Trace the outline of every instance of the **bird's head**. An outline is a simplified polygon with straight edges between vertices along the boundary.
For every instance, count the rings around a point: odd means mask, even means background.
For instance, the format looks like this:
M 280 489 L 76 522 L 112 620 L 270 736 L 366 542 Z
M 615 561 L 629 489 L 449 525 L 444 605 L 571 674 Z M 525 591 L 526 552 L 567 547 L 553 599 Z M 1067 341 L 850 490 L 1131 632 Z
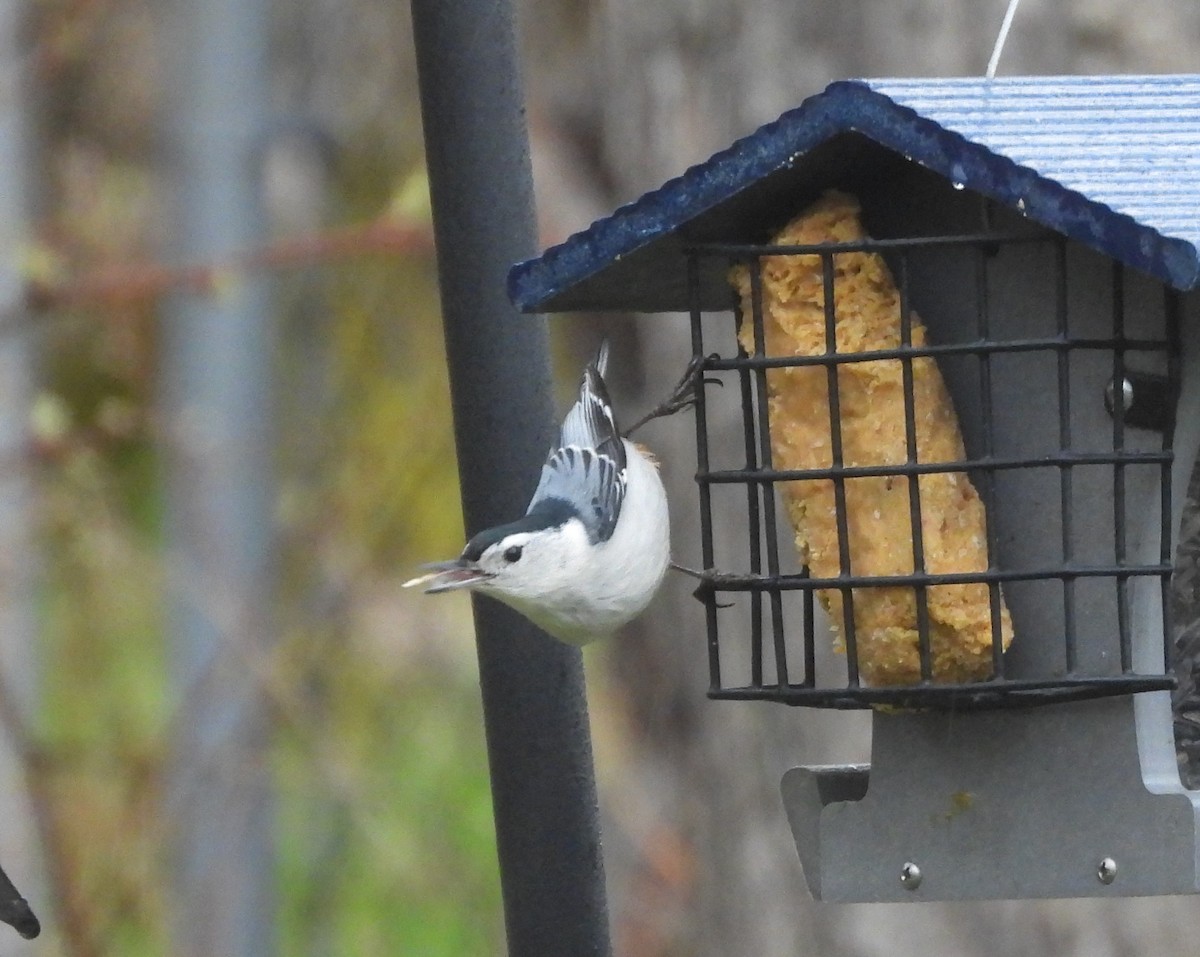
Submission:
M 575 512 L 567 503 L 552 499 L 540 503 L 535 509 L 518 521 L 482 531 L 470 540 L 458 558 L 424 566 L 429 573 L 405 583 L 406 588 L 424 584 L 426 593 L 439 593 L 467 588 L 475 589 L 518 602 L 536 604 L 553 590 L 571 561 L 571 556 L 587 545 L 586 533 Z

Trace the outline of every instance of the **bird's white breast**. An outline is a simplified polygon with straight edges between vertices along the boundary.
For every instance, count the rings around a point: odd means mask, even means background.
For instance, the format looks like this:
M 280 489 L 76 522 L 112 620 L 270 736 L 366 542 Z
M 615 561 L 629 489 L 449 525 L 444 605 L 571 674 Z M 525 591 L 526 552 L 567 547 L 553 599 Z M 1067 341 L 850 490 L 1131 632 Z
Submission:
M 623 439 L 627 455 L 627 489 L 615 529 L 609 540 L 591 545 L 580 521 L 569 522 L 557 544 L 561 550 L 552 566 L 545 567 L 538 583 L 537 596 L 506 595 L 500 596 L 548 632 L 563 641 L 581 645 L 611 634 L 645 610 L 659 587 L 669 563 L 670 549 L 669 520 L 666 494 L 658 470 L 634 444 Z

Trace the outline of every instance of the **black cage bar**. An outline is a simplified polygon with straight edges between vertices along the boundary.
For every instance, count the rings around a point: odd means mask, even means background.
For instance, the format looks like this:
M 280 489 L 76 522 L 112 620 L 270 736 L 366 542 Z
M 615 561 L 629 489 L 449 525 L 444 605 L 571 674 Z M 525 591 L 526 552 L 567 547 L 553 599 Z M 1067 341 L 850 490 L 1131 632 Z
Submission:
M 701 360 L 697 433 L 703 576 L 697 595 L 706 607 L 712 698 L 767 700 L 814 707 L 996 707 L 1037 704 L 1171 688 L 1169 674 L 1135 672 L 1131 589 L 1151 586 L 1162 612 L 1164 661 L 1168 659 L 1167 589 L 1172 571 L 1171 446 L 1179 373 L 1178 295 L 1129 278 L 1121 265 L 1105 266 L 1106 282 L 1096 282 L 1061 235 L 1028 231 L 878 240 L 815 246 L 703 244 L 688 249 L 693 351 Z M 906 462 L 843 462 L 839 371 L 859 362 L 901 363 Z M 767 355 L 761 265 L 767 256 L 819 256 L 824 292 L 825 352 L 814 355 Z M 928 589 L 951 584 L 985 585 L 991 612 L 991 676 L 974 683 L 938 683 L 931 660 Z M 824 367 L 829 410 L 829 465 L 799 469 L 777 468 L 772 454 L 769 369 Z M 859 352 L 837 351 L 836 257 L 853 252 L 882 255 L 899 293 L 899 341 L 897 347 Z M 983 503 L 987 518 L 986 569 L 928 572 L 920 478 L 937 472 L 967 476 Z M 921 679 L 905 685 L 869 686 L 860 674 L 854 604 L 869 588 L 912 588 Z M 907 483 L 912 568 L 899 574 L 861 574 L 855 569 L 846 484 L 870 476 Z M 792 482 L 831 482 L 836 518 L 838 573 L 817 577 L 796 553 L 791 526 L 777 499 L 777 488 Z M 933 358 L 946 378 L 965 439 L 965 457 L 951 461 L 919 461 L 913 360 Z M 734 306 L 732 327 L 701 314 L 699 275 L 748 264 L 751 309 Z M 739 402 L 743 437 L 736 460 L 716 461 L 708 430 L 715 404 Z M 1140 523 L 1146 508 L 1128 501 L 1127 484 L 1133 474 L 1139 489 L 1153 485 L 1158 539 L 1149 557 L 1130 550 L 1133 507 Z M 1035 263 L 1042 294 L 1033 308 L 1018 310 L 1009 302 L 1008 275 Z M 1048 542 L 1022 543 L 1019 489 L 1035 488 Z M 820 594 L 840 601 L 844 655 L 830 655 Z M 1001 637 L 1002 594 L 1012 614 L 1014 652 L 1004 653 Z M 715 533 L 714 509 L 722 521 L 744 515 L 746 531 L 739 536 Z M 930 342 L 913 344 L 913 313 L 926 320 Z M 1137 322 L 1127 322 L 1130 283 L 1138 285 Z M 742 349 L 736 333 L 751 322 L 753 352 Z M 1096 519 L 1096 508 L 1111 516 L 1111 532 Z M 1097 404 L 1111 425 L 1096 427 Z M 1013 410 L 1027 401 L 1030 414 Z

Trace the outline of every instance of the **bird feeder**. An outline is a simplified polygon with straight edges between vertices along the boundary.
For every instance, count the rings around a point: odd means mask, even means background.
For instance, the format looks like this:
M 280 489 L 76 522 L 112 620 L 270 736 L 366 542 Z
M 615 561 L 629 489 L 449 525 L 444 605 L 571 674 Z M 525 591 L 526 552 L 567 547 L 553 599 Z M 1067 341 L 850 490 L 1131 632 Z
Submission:
M 1184 492 L 1200 443 L 1200 181 L 1193 158 L 1200 138 L 1200 76 L 841 81 L 510 274 L 510 295 L 524 311 L 602 310 L 685 313 L 689 318 L 700 393 L 696 417 L 702 580 L 712 697 L 838 709 L 873 708 L 871 765 L 794 768 L 782 780 L 783 799 L 811 893 L 824 901 L 879 901 L 1179 894 L 1198 890 L 1196 797 L 1179 783 L 1172 727 L 1168 589 Z M 886 453 L 873 457 L 849 433 L 855 374 L 881 369 L 896 389 Z M 892 338 L 846 348 L 840 331 L 862 307 L 850 289 L 853 256 L 878 272 L 896 326 Z M 771 348 L 779 304 L 794 294 L 771 285 L 790 262 L 807 271 L 818 348 Z M 866 612 L 889 597 L 909 609 L 906 668 L 867 666 L 881 631 Z M 852 196 L 861 232 L 805 239 L 779 230 L 832 196 Z M 970 668 L 951 667 L 940 657 L 948 629 L 938 602 L 950 594 L 970 596 L 975 642 Z M 957 490 L 974 518 L 968 546 L 945 546 L 958 512 L 935 514 L 937 482 Z M 939 416 L 960 431 L 938 455 L 921 438 Z M 742 439 L 728 448 L 711 437 L 708 422 L 740 417 Z M 817 422 L 830 443 L 820 456 L 790 455 Z M 901 503 L 892 525 L 867 495 L 869 486 Z M 746 528 L 736 548 L 713 528 L 732 514 Z M 811 402 L 789 412 L 779 396 L 803 380 Z M 829 622 L 837 628 L 843 655 L 830 652 Z M 829 533 L 818 548 L 813 526 L 823 520 Z M 797 431 L 783 435 L 785 412 Z

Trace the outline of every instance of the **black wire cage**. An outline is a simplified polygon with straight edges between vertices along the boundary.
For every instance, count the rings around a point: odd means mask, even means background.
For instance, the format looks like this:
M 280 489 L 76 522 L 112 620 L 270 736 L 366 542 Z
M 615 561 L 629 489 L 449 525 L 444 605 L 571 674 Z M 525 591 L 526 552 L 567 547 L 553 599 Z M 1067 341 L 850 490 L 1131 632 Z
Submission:
M 1172 688 L 1168 589 L 1172 568 L 1172 440 L 1180 374 L 1180 294 L 1017 217 L 998 227 L 986 208 L 982 231 L 798 246 L 698 242 L 686 248 L 693 351 L 700 364 L 696 422 L 703 577 L 696 594 L 705 607 L 711 698 L 763 700 L 812 707 L 996 708 L 1051 703 Z M 903 388 L 903 455 L 890 461 L 846 454 L 840 411 L 845 371 L 854 363 L 899 363 Z M 765 261 L 807 256 L 823 286 L 824 351 L 801 355 L 768 352 L 762 274 Z M 856 252 L 882 256 L 898 292 L 899 342 L 863 351 L 838 351 L 840 263 Z M 776 369 L 823 369 L 827 407 L 814 408 L 830 438 L 825 461 L 797 469 L 775 466 L 770 378 Z M 987 520 L 982 565 L 962 569 L 930 560 L 930 522 L 922 482 L 932 475 L 966 477 L 982 501 Z M 965 680 L 937 673 L 929 598 L 940 586 L 973 585 L 987 602 L 983 680 Z M 884 593 L 912 601 L 915 672 L 905 681 L 870 682 L 859 665 L 863 646 L 872 639 L 855 608 Z M 903 563 L 882 573 L 859 569 L 852 542 L 871 533 L 847 496 L 856 482 L 880 477 L 902 497 L 909 531 Z M 932 358 L 949 389 L 962 433 L 962 456 L 931 462 L 920 455 L 913 369 Z M 818 573 L 797 549 L 782 494 L 806 485 L 832 494 L 837 558 Z M 739 267 L 750 276 L 749 293 L 721 317 L 702 311 L 701 279 Z M 742 443 L 710 441 L 710 423 L 741 419 Z M 1147 620 L 1156 633 L 1153 653 L 1139 653 L 1134 631 Z M 832 654 L 825 612 L 838 626 L 843 654 Z M 1011 647 L 1004 648 L 1005 607 L 1011 611 Z M 924 322 L 930 336 L 913 337 L 915 322 Z

